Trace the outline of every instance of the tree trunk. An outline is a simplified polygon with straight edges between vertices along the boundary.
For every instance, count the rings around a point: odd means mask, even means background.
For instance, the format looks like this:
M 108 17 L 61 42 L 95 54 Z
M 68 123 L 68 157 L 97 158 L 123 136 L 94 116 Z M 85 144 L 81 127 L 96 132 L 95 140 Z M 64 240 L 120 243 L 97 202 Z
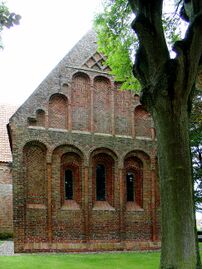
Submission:
M 189 142 L 188 115 L 187 105 L 180 103 L 180 99 L 176 102 L 172 102 L 171 100 L 167 95 L 165 99 L 162 95 L 161 97 L 151 109 L 152 115 L 156 126 L 158 145 L 158 156 L 160 171 L 161 217 L 161 231 L 162 239 L 161 262 L 160 269 L 191 269 L 202 268 L 197 265 L 197 249 L 195 237 L 195 217 L 193 199 L 193 187 L 191 163 Z
M 158 147 L 158 156 L 160 172 L 161 219 L 162 250 L 161 253 L 161 269 L 201 269 L 201 265 L 195 233 L 195 217 L 193 199 L 193 186 L 190 147 L 189 143 L 188 112 L 188 105 L 190 101 L 191 92 L 195 85 L 198 69 L 202 61 L 202 0 L 182 1 L 186 7 L 188 2 L 191 8 L 190 19 L 190 23 L 183 40 L 175 42 L 174 49 L 176 53 L 176 57 L 171 60 L 164 34 L 162 22 L 162 14 L 163 0 L 152 0 L 148 1 L 138 0 L 129 0 L 132 10 L 136 16 L 131 26 L 138 36 L 139 46 L 133 68 L 133 73 L 135 77 L 139 79 L 142 87 L 142 94 L 141 101 L 151 113 L 154 120 L 157 133 Z

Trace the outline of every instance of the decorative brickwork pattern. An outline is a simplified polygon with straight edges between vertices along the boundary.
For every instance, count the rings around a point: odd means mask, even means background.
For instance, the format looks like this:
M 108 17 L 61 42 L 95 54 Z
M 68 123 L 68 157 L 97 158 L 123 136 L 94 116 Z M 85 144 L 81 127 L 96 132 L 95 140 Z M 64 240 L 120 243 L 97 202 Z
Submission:
M 83 66 L 84 67 L 90 68 L 92 69 L 101 71 L 106 72 L 110 71 L 110 68 L 107 66 L 105 64 L 106 59 L 105 58 L 101 53 L 97 52 L 93 55 L 93 56 L 89 58 Z

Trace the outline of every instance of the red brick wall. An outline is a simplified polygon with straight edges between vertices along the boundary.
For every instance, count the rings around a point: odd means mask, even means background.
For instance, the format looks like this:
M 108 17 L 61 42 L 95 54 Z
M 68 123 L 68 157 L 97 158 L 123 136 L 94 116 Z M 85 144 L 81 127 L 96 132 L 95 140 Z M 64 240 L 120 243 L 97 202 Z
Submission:
M 140 243 L 146 242 L 152 246 L 153 241 L 158 240 L 159 232 L 159 222 L 154 203 L 157 204 L 158 198 L 156 185 L 155 164 L 156 143 L 151 137 L 151 120 L 148 114 L 139 104 L 138 98 L 130 91 L 118 92 L 110 78 L 98 75 L 94 76 L 90 72 L 84 75 L 80 72 L 73 75 L 69 84 L 63 87 L 60 94 L 51 94 L 43 104 L 44 113 L 37 113 L 42 105 L 36 101 L 35 110 L 28 114 L 25 109 L 23 118 L 36 116 L 36 126 L 23 125 L 20 121 L 12 124 L 14 167 L 14 183 L 15 187 L 14 196 L 15 244 L 15 251 L 65 251 L 74 250 L 133 249 L 135 243 L 140 248 Z M 95 172 L 96 164 L 102 162 L 106 167 L 107 176 L 106 185 L 106 201 L 96 201 L 96 187 Z M 134 170 L 139 181 L 135 193 L 138 201 L 126 202 L 126 172 L 128 167 Z M 74 192 L 73 199 L 65 200 L 64 195 L 64 170 L 67 166 L 72 169 L 74 180 Z M 40 128 L 44 125 L 48 128 Z M 131 246 L 128 242 L 133 242 Z
M 12 183 L 11 164 L 7 163 L 0 163 L 0 234 L 4 234 L 7 233 L 12 234 L 13 230 L 13 206 Z

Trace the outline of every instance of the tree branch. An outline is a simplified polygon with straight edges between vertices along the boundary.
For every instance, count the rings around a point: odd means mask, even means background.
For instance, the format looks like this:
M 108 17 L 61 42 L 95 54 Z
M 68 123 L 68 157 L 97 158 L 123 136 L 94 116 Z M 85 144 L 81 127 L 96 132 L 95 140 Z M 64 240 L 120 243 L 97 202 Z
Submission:
M 194 10 L 198 13 L 193 14 L 191 22 L 187 30 L 185 37 L 182 41 L 177 41 L 174 45 L 174 50 L 177 54 L 176 60 L 177 60 L 180 67 L 177 69 L 182 71 L 178 75 L 178 80 L 183 80 L 181 82 L 183 86 L 178 94 L 181 94 L 186 97 L 186 101 L 193 87 L 197 77 L 199 64 L 202 58 L 202 26 L 201 28 L 202 22 L 202 7 L 201 0 L 192 0 L 192 10 Z
M 135 74 L 139 79 L 144 73 L 144 79 L 140 82 L 143 82 L 143 86 L 147 86 L 145 84 L 151 83 L 152 78 L 155 76 L 159 69 L 169 58 L 169 54 L 167 46 L 164 35 L 161 18 L 162 16 L 162 0 L 152 0 L 148 1 L 144 0 L 129 0 L 129 2 L 133 11 L 136 15 L 136 17 L 132 24 L 132 28 L 134 29 L 138 36 L 139 42 L 139 50 L 136 57 L 135 69 Z

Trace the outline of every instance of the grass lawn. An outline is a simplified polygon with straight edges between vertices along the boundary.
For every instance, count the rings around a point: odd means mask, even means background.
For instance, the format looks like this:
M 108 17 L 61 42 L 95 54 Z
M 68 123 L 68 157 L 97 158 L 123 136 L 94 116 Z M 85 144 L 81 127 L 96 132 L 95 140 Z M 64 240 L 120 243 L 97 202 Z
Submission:
M 108 253 L 102 254 L 69 254 L 65 255 L 61 254 L 55 255 L 32 255 L 6 256 L 0 256 L 0 268 L 3 269 L 67 269 L 132 269 L 154 269 L 158 268 L 159 263 L 160 253 L 155 252 L 153 253 Z

